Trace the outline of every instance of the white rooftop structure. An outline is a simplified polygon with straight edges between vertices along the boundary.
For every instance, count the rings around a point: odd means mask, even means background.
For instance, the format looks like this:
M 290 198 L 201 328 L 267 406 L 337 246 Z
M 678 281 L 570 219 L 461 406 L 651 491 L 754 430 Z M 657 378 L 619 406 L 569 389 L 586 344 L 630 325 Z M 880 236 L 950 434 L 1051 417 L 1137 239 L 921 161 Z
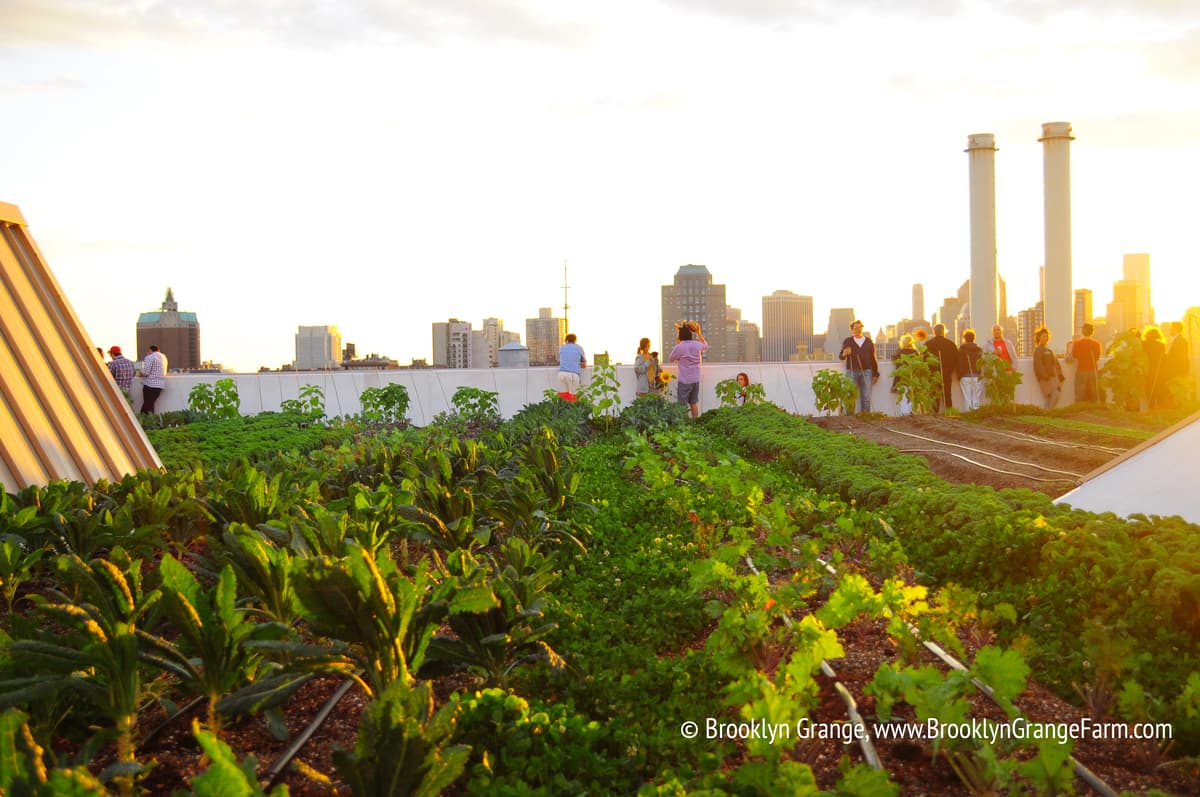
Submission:
M 1190 417 L 1131 450 L 1088 475 L 1079 487 L 1057 499 L 1055 503 L 1065 503 L 1075 508 L 1098 513 L 1111 512 L 1121 516 L 1136 514 L 1167 516 L 1177 515 L 1192 523 L 1200 523 L 1200 492 L 1197 488 L 1196 452 L 1200 450 L 1200 412 Z

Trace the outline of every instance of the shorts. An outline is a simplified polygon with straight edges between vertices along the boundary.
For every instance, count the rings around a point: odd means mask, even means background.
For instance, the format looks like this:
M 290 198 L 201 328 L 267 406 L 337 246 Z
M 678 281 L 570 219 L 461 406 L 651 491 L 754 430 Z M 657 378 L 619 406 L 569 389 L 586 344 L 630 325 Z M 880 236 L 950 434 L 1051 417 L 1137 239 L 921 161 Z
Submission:
M 698 403 L 699 395 L 699 383 L 687 383 L 677 382 L 677 397 L 678 403 L 688 405 Z
M 580 374 L 567 371 L 558 371 L 558 380 L 559 392 L 578 394 L 580 383 Z

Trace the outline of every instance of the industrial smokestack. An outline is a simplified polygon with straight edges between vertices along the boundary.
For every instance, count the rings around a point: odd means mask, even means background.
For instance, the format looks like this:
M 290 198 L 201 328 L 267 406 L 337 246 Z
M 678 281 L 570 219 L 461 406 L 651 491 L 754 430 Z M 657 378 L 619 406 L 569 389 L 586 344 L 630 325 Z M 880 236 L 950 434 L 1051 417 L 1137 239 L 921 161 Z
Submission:
M 1044 311 L 1045 323 L 1052 336 L 1052 347 L 1061 353 L 1074 330 L 1073 315 L 1070 185 L 1070 143 L 1073 139 L 1070 122 L 1052 122 L 1041 125 L 1044 160 L 1044 208 L 1045 242 Z
M 970 290 L 970 320 L 973 327 L 985 338 L 999 319 L 997 303 L 998 288 L 997 282 L 995 172 L 995 147 L 993 134 L 981 133 L 968 136 L 970 192 L 971 271 Z

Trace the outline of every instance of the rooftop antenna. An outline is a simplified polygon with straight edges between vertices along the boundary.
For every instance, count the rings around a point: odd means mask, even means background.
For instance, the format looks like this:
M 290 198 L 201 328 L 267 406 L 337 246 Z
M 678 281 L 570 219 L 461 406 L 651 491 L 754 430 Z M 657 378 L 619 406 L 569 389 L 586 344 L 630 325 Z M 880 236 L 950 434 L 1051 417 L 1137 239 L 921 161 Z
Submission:
M 568 289 L 569 287 L 567 277 L 567 261 L 564 257 L 564 276 L 562 288 L 564 295 L 564 302 L 563 306 L 564 316 L 564 324 L 569 330 L 569 326 L 567 323 L 569 318 L 568 313 L 569 308 L 568 297 Z

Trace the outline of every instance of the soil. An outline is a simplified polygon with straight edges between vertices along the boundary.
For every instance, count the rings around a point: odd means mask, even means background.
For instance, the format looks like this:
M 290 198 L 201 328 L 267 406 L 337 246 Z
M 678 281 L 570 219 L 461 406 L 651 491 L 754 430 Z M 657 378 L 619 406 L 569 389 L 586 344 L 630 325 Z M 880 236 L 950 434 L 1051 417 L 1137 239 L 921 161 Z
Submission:
M 982 484 L 998 488 L 1026 487 L 1057 497 L 1069 492 L 1091 473 L 1142 441 L 1140 436 L 1118 433 L 1082 432 L 1076 429 L 1059 429 L 1016 416 L 994 415 L 971 420 L 960 416 L 916 415 L 903 417 L 841 416 L 812 418 L 812 422 L 828 430 L 850 434 L 925 458 L 934 474 L 952 483 Z M 1072 413 L 1070 420 L 1101 424 L 1109 421 L 1101 409 Z M 1147 419 L 1141 431 L 1152 432 L 1166 424 Z

